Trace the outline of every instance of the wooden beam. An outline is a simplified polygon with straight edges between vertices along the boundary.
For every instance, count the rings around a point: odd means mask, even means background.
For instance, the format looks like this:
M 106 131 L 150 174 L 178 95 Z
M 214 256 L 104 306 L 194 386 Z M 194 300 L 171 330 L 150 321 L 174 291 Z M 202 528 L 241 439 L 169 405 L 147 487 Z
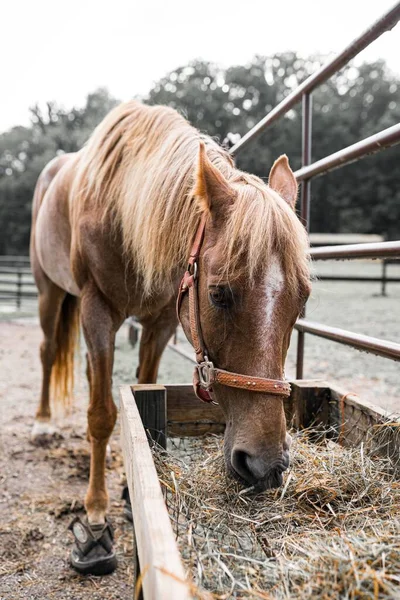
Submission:
M 147 439 L 131 388 L 127 386 L 120 387 L 121 405 L 120 409 L 123 456 L 132 506 L 133 518 L 145 600 L 187 600 L 191 597 L 188 585 L 185 581 L 185 574 L 166 506 L 163 497 L 157 474 Z
M 329 385 L 326 381 L 320 380 L 296 380 L 290 382 L 292 389 L 291 395 L 285 407 L 286 417 L 288 426 L 292 426 L 296 429 L 302 429 L 310 427 L 317 427 L 320 425 L 326 425 L 328 421 L 330 393 Z
M 333 428 L 340 443 L 346 446 L 356 446 L 362 443 L 367 443 L 371 451 L 391 457 L 395 462 L 400 464 L 400 413 L 389 413 L 380 407 L 363 400 L 356 394 L 337 387 L 331 387 L 330 395 L 328 423 Z
M 225 419 L 222 411 L 219 406 L 200 401 L 195 395 L 192 384 L 173 384 L 165 386 L 167 393 L 167 413 L 168 435 L 171 437 L 185 437 L 198 436 L 209 433 L 222 433 L 225 428 Z
M 166 390 L 164 386 L 156 384 L 137 384 L 130 386 L 135 397 L 137 407 L 142 420 L 143 425 L 146 432 L 154 441 L 165 449 L 166 447 L 166 432 L 167 422 L 166 399 Z
M 167 393 L 167 411 L 168 435 L 181 437 L 202 435 L 208 433 L 222 433 L 225 428 L 225 418 L 220 407 L 202 402 L 196 397 L 191 384 L 173 384 L 165 386 Z M 291 382 L 292 390 L 290 398 L 284 400 L 285 413 L 288 426 L 299 428 L 310 427 L 313 423 L 317 424 L 328 418 L 329 409 L 328 404 L 330 395 L 328 382 L 319 380 L 299 380 Z

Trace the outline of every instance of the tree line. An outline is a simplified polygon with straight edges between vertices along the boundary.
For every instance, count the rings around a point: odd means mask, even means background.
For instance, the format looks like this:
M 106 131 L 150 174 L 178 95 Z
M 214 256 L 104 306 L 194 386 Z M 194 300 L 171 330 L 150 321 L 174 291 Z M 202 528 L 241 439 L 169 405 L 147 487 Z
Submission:
M 170 72 L 153 86 L 143 101 L 152 104 L 165 104 L 177 109 L 196 127 L 227 145 L 234 143 L 305 79 L 321 65 L 321 57 L 302 58 L 294 53 L 284 53 L 269 57 L 256 56 L 249 64 L 224 69 L 210 62 L 196 61 Z M 94 128 L 118 101 L 105 89 L 100 89 L 88 95 L 84 107 L 67 110 L 50 101 L 45 109 L 35 106 L 30 109 L 30 126 L 17 126 L 0 135 L 0 254 L 28 254 L 29 243 L 31 203 L 35 183 L 42 168 L 57 154 L 75 151 L 82 147 Z M 392 240 L 400 235 L 400 182 L 399 149 L 395 147 L 312 181 L 311 232 L 329 232 L 378 233 Z M 390 71 L 383 60 L 358 65 L 349 65 L 313 93 L 312 161 L 321 158 L 400 121 L 400 77 Z M 298 105 L 254 141 L 238 156 L 237 163 L 240 168 L 266 178 L 273 161 L 282 153 L 288 154 L 293 170 L 301 167 L 301 105 Z

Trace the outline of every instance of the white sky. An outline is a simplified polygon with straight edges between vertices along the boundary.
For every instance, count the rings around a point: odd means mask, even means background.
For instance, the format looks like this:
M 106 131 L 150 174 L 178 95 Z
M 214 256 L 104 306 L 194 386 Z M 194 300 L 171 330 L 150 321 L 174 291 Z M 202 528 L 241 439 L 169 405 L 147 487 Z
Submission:
M 2 92 L 0 96 L 0 132 L 16 124 L 26 124 L 29 118 L 28 107 L 35 103 L 53 100 L 68 108 L 82 104 L 87 93 L 100 86 L 106 86 L 114 96 L 124 100 L 136 94 L 146 94 L 153 82 L 169 71 L 196 58 L 204 58 L 226 66 L 246 62 L 256 53 L 265 55 L 286 50 L 295 50 L 302 54 L 338 52 L 393 5 L 395 0 L 285 0 L 200 0 L 196 2 L 188 0 L 68 0 L 62 3 L 51 0 L 0 0 L 0 44 Z M 361 58 L 385 58 L 392 69 L 400 73 L 400 24 L 390 33 L 386 33 L 362 54 Z

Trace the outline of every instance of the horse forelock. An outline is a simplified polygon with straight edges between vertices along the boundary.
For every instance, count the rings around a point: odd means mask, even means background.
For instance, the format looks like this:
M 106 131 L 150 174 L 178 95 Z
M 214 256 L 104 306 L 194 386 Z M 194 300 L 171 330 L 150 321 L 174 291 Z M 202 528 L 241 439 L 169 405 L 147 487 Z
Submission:
M 228 278 L 236 272 L 246 271 L 247 277 L 252 281 L 260 268 L 265 270 L 270 260 L 277 257 L 283 269 L 287 288 L 294 293 L 307 286 L 310 278 L 309 247 L 308 237 L 304 228 L 292 208 L 272 189 L 257 177 L 237 170 L 229 182 L 236 191 L 236 197 L 225 226 L 223 241 L 223 253 L 225 261 L 223 276 Z
M 99 125 L 80 154 L 78 168 L 73 187 L 77 210 L 89 203 L 103 221 L 112 213 L 110 224 L 118 225 L 122 232 L 124 253 L 142 276 L 144 296 L 149 296 L 171 284 L 186 261 L 190 246 L 199 221 L 201 209 L 193 194 L 195 171 L 200 139 L 205 142 L 208 157 L 237 191 L 236 198 L 221 228 L 220 237 L 226 255 L 226 273 L 232 274 L 235 269 L 246 268 L 251 279 L 261 263 L 274 253 L 281 257 L 288 285 L 295 286 L 299 277 L 308 279 L 307 241 L 304 229 L 290 207 L 259 178 L 235 169 L 228 154 L 209 137 L 201 134 L 173 109 L 159 106 L 147 106 L 132 100 L 115 108 Z

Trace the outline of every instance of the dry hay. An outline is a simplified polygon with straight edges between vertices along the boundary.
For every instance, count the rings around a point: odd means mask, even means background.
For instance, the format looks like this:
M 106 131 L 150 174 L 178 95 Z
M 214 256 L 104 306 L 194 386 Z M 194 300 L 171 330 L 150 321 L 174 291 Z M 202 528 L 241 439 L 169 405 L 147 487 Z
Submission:
M 282 488 L 257 494 L 225 475 L 221 438 L 216 436 L 200 439 L 176 441 L 168 452 L 158 449 L 154 450 L 155 461 L 171 518 L 186 569 L 197 590 L 194 597 L 203 599 L 250 598 L 378 599 L 400 598 L 400 484 L 390 459 L 370 455 L 363 446 L 353 449 L 343 448 L 320 434 L 318 439 L 309 431 L 295 434 L 291 453 L 292 465 L 287 474 Z

